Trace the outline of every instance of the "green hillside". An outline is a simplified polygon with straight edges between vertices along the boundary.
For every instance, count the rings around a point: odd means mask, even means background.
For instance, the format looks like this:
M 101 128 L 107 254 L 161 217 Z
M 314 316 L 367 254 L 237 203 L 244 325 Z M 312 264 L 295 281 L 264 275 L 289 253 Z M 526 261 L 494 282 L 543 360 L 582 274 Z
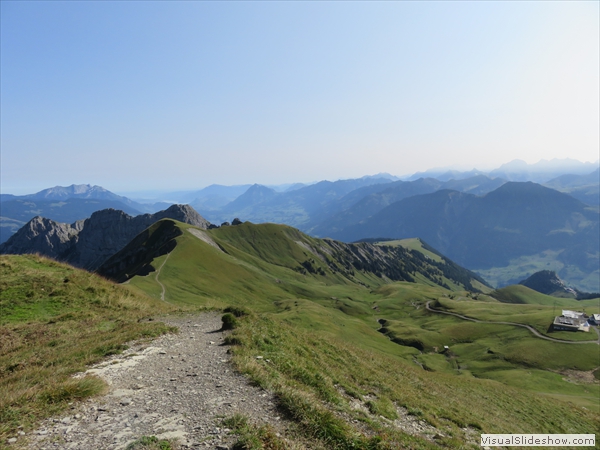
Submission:
M 427 280 L 427 284 L 461 290 L 471 286 L 477 276 L 462 269 L 460 277 L 448 278 L 452 273 L 445 274 L 436 261 L 426 259 L 422 253 L 408 250 L 401 246 L 375 246 L 367 243 L 349 244 L 313 238 L 285 225 L 265 224 L 256 225 L 249 223 L 209 230 L 202 230 L 170 220 L 158 222 L 107 261 L 98 271 L 102 275 L 122 282 L 131 278 L 130 284 L 159 298 L 162 288 L 154 280 L 169 251 L 169 262 L 161 269 L 160 276 L 167 292 L 165 301 L 196 304 L 199 296 L 221 304 L 236 301 L 270 304 L 274 301 L 298 297 L 323 300 L 345 294 L 351 297 L 369 295 L 370 290 L 393 281 Z M 146 277 L 135 277 L 139 274 L 151 274 Z
M 473 291 L 490 292 L 492 289 L 485 280 L 475 273 L 463 268 L 447 258 L 419 238 L 410 238 L 406 239 L 377 242 L 378 246 L 401 246 L 415 254 L 420 254 L 427 261 L 441 270 L 444 281 L 444 286 L 453 290 L 467 289 Z M 424 283 L 433 285 L 430 279 L 425 276 L 418 280 Z
M 575 309 L 579 309 L 587 305 L 598 305 L 600 299 L 582 300 L 578 300 L 566 298 L 562 298 L 544 294 L 541 293 L 522 285 L 512 285 L 493 291 L 490 295 L 499 301 L 504 303 L 527 304 L 535 304 L 553 306 L 553 305 L 567 307 Z
M 440 256 L 414 241 L 375 246 L 360 243 L 356 246 L 312 238 L 290 227 L 270 224 L 254 225 L 250 223 L 204 231 L 177 222 L 172 223 L 182 232 L 173 238 L 169 254 L 151 245 L 138 267 L 143 275 L 131 276 L 127 286 L 174 304 L 245 308 L 250 314 L 239 319 L 239 326 L 230 338 L 238 368 L 280 396 L 283 408 L 298 421 L 302 435 L 329 448 L 382 448 L 475 445 L 474 435 L 483 432 L 554 432 L 597 428 L 600 383 L 587 380 L 600 368 L 597 343 L 580 343 L 597 338 L 595 333 L 552 333 L 554 338 L 578 343 L 575 348 L 571 344 L 541 340 L 526 329 L 511 325 L 476 323 L 430 311 L 425 306 L 432 301 L 436 308 L 491 321 L 507 321 L 527 324 L 545 334 L 552 319 L 554 304 L 534 296 L 523 297 L 523 304 L 505 304 L 481 292 L 469 292 L 455 279 L 451 290 L 433 282 L 423 274 L 437 266 L 426 263 L 443 261 Z M 439 438 L 431 440 L 409 435 L 391 426 L 389 420 L 407 412 L 438 429 Z M 412 277 L 412 281 L 392 281 L 385 257 L 388 249 L 400 249 L 401 253 L 388 253 L 386 257 L 409 258 L 398 265 Z M 377 447 L 351 424 L 353 420 L 383 439 Z M 131 249 L 124 249 L 107 266 L 123 268 L 120 261 Z M 594 301 L 585 301 L 586 309 L 592 313 Z M 151 234 L 147 241 L 162 242 Z M 417 268 L 416 260 L 426 264 Z M 162 227 L 156 223 L 154 233 Z M 352 407 L 358 402 L 362 409 Z

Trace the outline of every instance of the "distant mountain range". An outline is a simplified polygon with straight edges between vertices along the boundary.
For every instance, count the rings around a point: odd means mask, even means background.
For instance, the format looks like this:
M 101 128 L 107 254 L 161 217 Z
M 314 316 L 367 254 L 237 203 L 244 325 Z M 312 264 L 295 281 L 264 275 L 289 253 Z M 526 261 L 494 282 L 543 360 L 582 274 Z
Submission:
M 18 196 L 3 194 L 0 200 L 3 202 L 16 200 L 47 201 L 63 201 L 71 199 L 83 199 L 106 200 L 119 202 L 139 210 L 141 205 L 125 197 L 120 196 L 109 191 L 99 186 L 83 185 L 74 185 L 65 187 L 61 186 L 57 186 L 43 190 L 33 194 Z
M 300 183 L 275 186 L 251 185 L 224 186 L 212 185 L 200 190 L 169 193 L 171 201 L 184 199 L 212 223 L 230 222 L 235 217 L 256 223 L 270 222 L 291 225 L 312 236 L 333 238 L 348 242 L 365 239 L 420 237 L 459 263 L 476 271 L 497 286 L 515 283 L 539 269 L 553 269 L 569 283 L 585 291 L 598 291 L 600 282 L 598 239 L 598 222 L 600 175 L 598 165 L 570 160 L 551 160 L 529 165 L 521 161 L 513 161 L 490 172 L 430 171 L 401 180 L 387 173 L 347 180 L 323 181 L 307 185 Z M 36 216 L 59 223 L 70 224 L 66 236 L 78 227 L 76 222 L 92 217 L 94 212 L 110 208 L 135 216 L 167 209 L 170 202 L 143 203 L 113 193 L 99 186 L 73 185 L 46 189 L 34 194 L 18 196 L 3 193 L 0 197 L 0 243 L 5 241 Z M 543 181 L 546 186 L 510 180 L 532 178 Z
M 3 193 L 0 197 L 0 243 L 4 242 L 33 217 L 39 216 L 59 222 L 70 223 L 88 218 L 93 212 L 110 208 L 121 210 L 133 216 L 145 213 L 152 213 L 162 209 L 168 208 L 169 204 L 162 203 L 144 204 L 139 203 L 113 193 L 99 186 L 83 185 L 72 185 L 66 187 L 58 186 L 46 189 L 36 193 L 18 196 Z
M 594 172 L 582 175 L 572 174 L 565 174 L 548 181 L 543 185 L 568 194 L 589 205 L 600 205 L 600 169 L 596 169 Z
M 265 211 L 275 214 L 278 208 L 295 207 L 281 212 L 282 217 L 291 211 L 302 212 L 306 224 L 309 217 L 321 217 L 332 211 L 341 210 L 312 229 L 314 235 L 325 229 L 323 236 L 347 242 L 363 240 L 396 239 L 419 237 L 461 265 L 477 272 L 485 277 L 493 270 L 512 267 L 519 258 L 547 259 L 563 278 L 582 291 L 600 291 L 598 262 L 600 253 L 599 209 L 591 207 L 564 193 L 530 182 L 507 182 L 478 175 L 470 179 L 446 182 L 430 179 L 422 179 L 411 182 L 398 181 L 390 183 L 376 179 L 381 183 L 354 188 L 362 182 L 347 180 L 333 183 L 324 182 L 285 193 L 279 193 L 265 186 L 254 185 L 230 204 L 231 213 L 246 218 L 238 212 Z M 88 269 L 94 268 L 164 213 L 131 217 L 124 213 L 105 211 L 93 213 L 87 221 L 76 221 L 70 225 L 36 217 L 0 247 L 0 252 L 17 253 L 40 252 Z M 512 277 L 497 278 L 494 282 L 498 286 L 517 282 L 535 271 L 520 267 L 510 272 Z M 94 229 L 104 229 L 108 237 L 101 238 L 102 245 L 88 246 L 86 236 Z M 82 259 L 80 248 L 93 248 L 98 257 L 92 262 Z M 451 186 L 479 193 L 492 188 L 497 184 L 501 186 L 482 196 L 443 188 Z M 134 231 L 113 223 L 135 223 Z M 195 219 L 208 228 L 209 223 L 199 216 Z M 107 241 L 118 241 L 118 245 L 108 245 Z
M 583 175 L 588 174 L 598 168 L 600 162 L 582 162 L 569 158 L 559 159 L 555 159 L 549 160 L 542 160 L 533 164 L 529 164 L 522 160 L 517 159 L 504 164 L 497 168 L 487 172 L 475 169 L 468 171 L 464 171 L 444 169 L 431 169 L 424 172 L 418 172 L 402 179 L 411 181 L 421 178 L 435 178 L 441 181 L 447 181 L 453 179 L 461 179 L 481 175 L 485 175 L 491 178 L 502 178 L 508 181 L 531 181 L 539 183 L 543 183 L 565 174 Z
M 481 195 L 491 191 L 507 182 L 501 179 L 491 179 L 483 175 L 479 175 L 471 178 L 444 182 L 431 178 L 421 178 L 414 181 L 399 181 L 391 183 L 382 184 L 353 192 L 338 201 L 337 209 L 332 207 L 328 216 L 315 221 L 302 228 L 313 235 L 323 237 L 328 236 L 332 237 L 339 236 L 341 230 L 365 220 L 390 205 L 401 200 L 417 195 L 432 193 L 444 189 L 451 189 Z M 354 240 L 369 236 L 350 239 Z
M 237 216 L 253 222 L 266 222 L 281 223 L 305 229 L 308 224 L 328 215 L 339 209 L 338 202 L 345 196 L 352 192 L 365 187 L 382 185 L 390 182 L 389 178 L 364 177 L 359 179 L 341 180 L 335 182 L 323 181 L 286 192 L 277 192 L 273 189 L 256 184 L 252 186 L 243 194 L 217 211 L 202 212 L 211 222 L 221 222 Z
M 576 285 L 589 276 L 586 287 L 581 290 L 597 291 L 600 244 L 599 216 L 597 208 L 591 208 L 570 196 L 534 183 L 509 182 L 482 197 L 451 190 L 442 190 L 432 193 L 409 197 L 390 205 L 368 218 L 333 233 L 330 237 L 346 241 L 352 241 L 367 238 L 402 238 L 418 236 L 458 263 L 475 271 L 510 265 L 513 260 L 523 257 L 553 251 L 565 270 L 562 276 L 570 282 Z
M 365 177 L 358 179 L 333 182 L 324 181 L 290 191 L 280 192 L 272 188 L 254 184 L 233 200 L 219 208 L 204 210 L 199 203 L 191 203 L 211 221 L 222 222 L 236 216 L 255 222 L 268 222 L 283 223 L 297 227 L 306 232 L 320 236 L 325 236 L 341 227 L 364 219 L 395 202 L 414 195 L 430 193 L 443 189 L 450 189 L 481 196 L 512 180 L 530 181 L 543 179 L 548 181 L 548 187 L 564 192 L 591 206 L 600 206 L 598 169 L 582 174 L 567 174 L 559 171 L 560 163 L 564 163 L 564 169 L 585 170 L 598 166 L 589 163 L 576 165 L 572 160 L 561 160 L 531 165 L 516 161 L 486 174 L 479 171 L 461 172 L 448 172 L 434 177 L 392 181 L 385 173 L 383 177 Z M 529 167 L 529 171 L 518 170 Z M 558 173 L 561 178 L 552 177 Z M 507 177 L 499 177 L 500 172 Z

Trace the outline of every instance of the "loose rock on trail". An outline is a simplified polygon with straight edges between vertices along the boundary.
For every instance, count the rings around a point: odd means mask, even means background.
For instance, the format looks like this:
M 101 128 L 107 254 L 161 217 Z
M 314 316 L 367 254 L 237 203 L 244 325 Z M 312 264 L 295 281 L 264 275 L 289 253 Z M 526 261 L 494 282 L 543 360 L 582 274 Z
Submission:
M 246 378 L 235 372 L 229 362 L 228 347 L 223 345 L 224 333 L 220 331 L 221 325 L 220 315 L 212 313 L 191 316 L 169 317 L 161 321 L 179 328 L 179 333 L 162 336 L 151 342 L 135 342 L 127 351 L 89 369 L 85 374 L 96 374 L 109 384 L 108 394 L 73 405 L 72 409 L 58 417 L 46 420 L 29 437 L 29 449 L 76 449 L 80 450 L 121 449 L 143 436 L 155 436 L 160 439 L 176 439 L 182 448 L 228 449 L 236 439 L 222 425 L 222 419 L 237 413 L 245 414 L 258 424 L 270 423 L 276 430 L 283 427 L 272 394 L 250 384 Z

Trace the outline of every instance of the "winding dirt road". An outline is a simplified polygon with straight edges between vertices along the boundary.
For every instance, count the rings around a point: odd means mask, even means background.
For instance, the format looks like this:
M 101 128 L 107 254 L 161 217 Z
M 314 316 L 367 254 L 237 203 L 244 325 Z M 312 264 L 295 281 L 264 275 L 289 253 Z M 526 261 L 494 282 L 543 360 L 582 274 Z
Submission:
M 516 326 L 525 328 L 532 332 L 536 336 L 543 339 L 555 342 L 571 344 L 585 344 L 594 343 L 600 345 L 600 332 L 598 340 L 582 341 L 571 341 L 551 338 L 540 333 L 532 327 L 528 325 L 510 322 L 506 322 L 486 321 L 472 318 L 455 313 L 435 309 L 430 306 L 431 301 L 428 301 L 425 306 L 427 310 L 435 313 L 451 315 L 462 319 L 478 323 L 500 324 Z

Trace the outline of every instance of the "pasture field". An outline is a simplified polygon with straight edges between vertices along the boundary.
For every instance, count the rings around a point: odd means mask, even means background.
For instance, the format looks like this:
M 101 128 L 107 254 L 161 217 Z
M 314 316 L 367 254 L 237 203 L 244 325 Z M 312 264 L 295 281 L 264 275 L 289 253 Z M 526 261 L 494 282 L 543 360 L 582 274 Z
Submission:
M 523 300 L 527 295 L 527 302 L 517 303 L 485 303 L 467 298 L 452 299 L 444 297 L 438 299 L 436 308 L 455 313 L 476 319 L 492 322 L 512 322 L 531 326 L 541 333 L 552 338 L 577 341 L 586 340 L 593 340 L 597 338 L 597 334 L 592 329 L 589 333 L 583 332 L 553 331 L 549 328 L 555 317 L 561 315 L 564 309 L 579 311 L 585 311 L 588 315 L 600 313 L 600 299 L 581 300 L 563 299 L 543 295 L 523 286 L 512 286 L 500 290 L 505 291 L 512 290 L 518 293 Z M 541 303 L 534 303 L 537 299 Z

